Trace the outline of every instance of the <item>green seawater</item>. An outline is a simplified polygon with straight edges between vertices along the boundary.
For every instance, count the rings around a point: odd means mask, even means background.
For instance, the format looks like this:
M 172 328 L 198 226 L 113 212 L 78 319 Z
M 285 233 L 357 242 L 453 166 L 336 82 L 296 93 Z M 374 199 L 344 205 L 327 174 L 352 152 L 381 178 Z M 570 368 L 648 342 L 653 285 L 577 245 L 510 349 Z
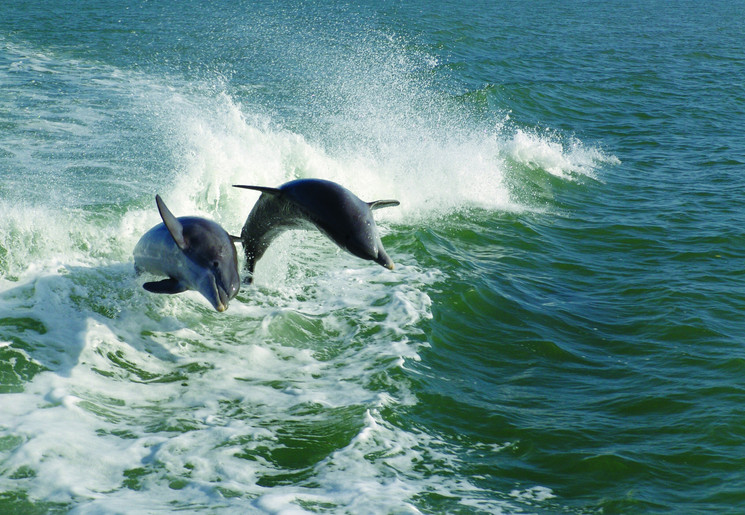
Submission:
M 5 2 L 0 12 L 0 513 L 140 513 L 181 511 L 212 513 L 734 513 L 745 511 L 745 208 L 744 2 L 570 2 L 364 2 L 358 3 L 276 2 Z M 153 197 L 159 192 L 176 214 L 211 217 L 236 235 L 257 197 L 232 184 L 274 185 L 302 177 L 323 177 L 343 184 L 366 201 L 396 197 L 402 205 L 375 212 L 384 245 L 397 267 L 392 272 L 344 253 L 318 233 L 291 232 L 276 241 L 225 313 L 217 313 L 196 293 L 160 297 L 144 291 L 132 267 L 132 249 L 141 235 L 159 220 Z

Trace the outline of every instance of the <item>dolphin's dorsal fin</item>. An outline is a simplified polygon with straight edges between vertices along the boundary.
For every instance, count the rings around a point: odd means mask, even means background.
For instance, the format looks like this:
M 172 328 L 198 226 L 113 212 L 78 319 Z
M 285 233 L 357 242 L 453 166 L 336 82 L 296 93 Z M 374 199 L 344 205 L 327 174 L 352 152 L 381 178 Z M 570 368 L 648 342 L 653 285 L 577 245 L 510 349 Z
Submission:
M 175 216 L 169 210 L 159 195 L 156 195 L 156 203 L 160 214 L 164 224 L 173 238 L 175 242 L 180 249 L 185 250 L 187 246 L 183 233 L 183 226 Z
M 400 202 L 396 200 L 376 200 L 378 201 L 369 202 L 367 203 L 370 209 L 373 210 L 387 207 L 391 207 L 400 205 Z
M 244 185 L 233 185 L 233 187 L 254 190 L 269 194 L 275 196 L 281 195 L 281 190 L 274 188 L 260 186 Z

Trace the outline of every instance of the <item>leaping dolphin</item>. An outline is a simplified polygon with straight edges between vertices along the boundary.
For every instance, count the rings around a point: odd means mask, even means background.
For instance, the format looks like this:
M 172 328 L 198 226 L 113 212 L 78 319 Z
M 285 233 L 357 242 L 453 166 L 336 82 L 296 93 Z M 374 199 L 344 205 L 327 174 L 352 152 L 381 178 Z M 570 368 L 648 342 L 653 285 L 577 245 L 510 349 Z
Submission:
M 175 217 L 157 194 L 156 203 L 163 222 L 157 225 L 144 234 L 135 247 L 134 252 L 134 265 L 137 273 L 147 272 L 157 275 L 164 275 L 169 278 L 155 282 L 147 282 L 142 285 L 146 290 L 155 293 L 174 294 L 189 290 L 199 291 L 219 313 L 228 309 L 229 300 L 236 296 L 240 287 L 240 282 L 235 245 L 228 234 L 219 224 L 203 218 L 195 217 Z
M 251 282 L 255 266 L 273 240 L 287 229 L 318 229 L 343 249 L 360 258 L 374 261 L 391 270 L 395 266 L 384 250 L 371 210 L 399 205 L 398 200 L 382 200 L 366 203 L 344 187 L 331 181 L 316 179 L 299 179 L 284 184 L 277 188 L 257 186 L 237 185 L 233 187 L 256 190 L 262 193 L 246 220 L 240 236 L 246 258 L 246 270 L 251 274 L 246 281 Z

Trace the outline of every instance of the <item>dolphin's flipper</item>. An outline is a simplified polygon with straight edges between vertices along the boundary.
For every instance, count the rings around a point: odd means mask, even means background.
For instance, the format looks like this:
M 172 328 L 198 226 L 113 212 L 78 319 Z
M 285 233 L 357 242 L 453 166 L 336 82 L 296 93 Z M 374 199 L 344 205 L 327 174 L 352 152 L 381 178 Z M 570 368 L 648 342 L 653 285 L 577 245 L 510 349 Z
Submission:
M 400 205 L 400 202 L 396 200 L 376 200 L 378 201 L 369 202 L 367 203 L 370 209 L 373 210 L 388 207 L 392 207 Z
M 143 288 L 149 292 L 161 294 L 174 294 L 181 293 L 189 289 L 176 279 L 170 278 L 159 281 L 143 283 Z
M 175 216 L 169 210 L 159 195 L 156 195 L 156 203 L 160 214 L 164 224 L 173 238 L 178 247 L 182 250 L 185 250 L 188 246 L 184 238 L 183 230 L 183 226 Z
M 244 185 L 233 185 L 233 187 L 254 190 L 269 194 L 274 196 L 278 196 L 282 193 L 280 189 L 260 186 Z

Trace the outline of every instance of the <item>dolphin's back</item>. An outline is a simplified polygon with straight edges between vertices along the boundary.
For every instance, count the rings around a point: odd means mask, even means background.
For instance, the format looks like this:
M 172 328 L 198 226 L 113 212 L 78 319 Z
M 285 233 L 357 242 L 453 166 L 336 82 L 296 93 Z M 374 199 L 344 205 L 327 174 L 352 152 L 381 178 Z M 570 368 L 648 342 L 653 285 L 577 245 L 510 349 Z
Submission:
M 136 245 L 133 252 L 135 269 L 139 273 L 146 272 L 157 275 L 165 275 L 170 277 L 174 277 L 178 275 L 178 271 L 175 265 L 179 260 L 179 256 L 182 252 L 176 244 L 165 225 L 161 223 L 152 228 L 143 235 Z

